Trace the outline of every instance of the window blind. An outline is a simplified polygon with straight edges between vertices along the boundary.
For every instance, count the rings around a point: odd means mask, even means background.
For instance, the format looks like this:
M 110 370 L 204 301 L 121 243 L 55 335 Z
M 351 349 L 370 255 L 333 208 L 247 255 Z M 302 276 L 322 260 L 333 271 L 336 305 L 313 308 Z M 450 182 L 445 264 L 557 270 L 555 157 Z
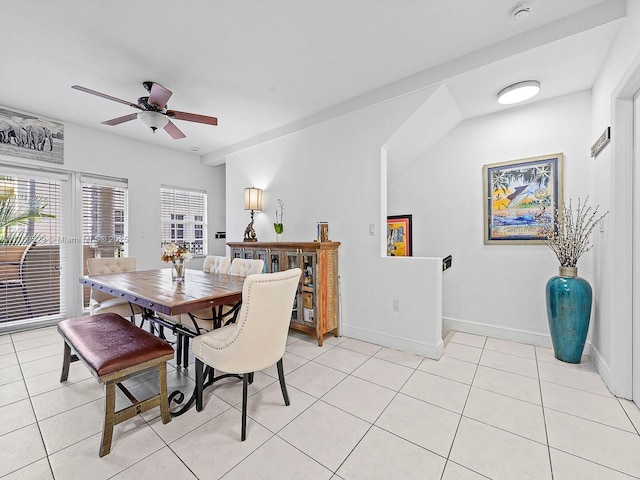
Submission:
M 127 199 L 127 192 L 126 183 L 118 182 L 112 180 L 82 176 L 82 253 L 83 275 L 88 273 L 86 265 L 89 258 L 109 258 L 121 256 L 126 256 L 128 250 Z M 84 306 L 88 306 L 90 293 L 89 288 L 85 287 L 83 296 Z
M 167 186 L 161 186 L 161 245 L 169 243 L 177 243 L 185 246 L 195 255 L 207 255 L 207 195 L 204 191 L 183 189 Z
M 17 322 L 64 314 L 65 310 L 64 300 L 66 296 L 61 287 L 61 266 L 64 262 L 64 252 L 62 248 L 66 239 L 60 227 L 64 225 L 61 204 L 62 180 L 31 175 L 27 170 L 22 174 L 0 167 L 0 322 Z

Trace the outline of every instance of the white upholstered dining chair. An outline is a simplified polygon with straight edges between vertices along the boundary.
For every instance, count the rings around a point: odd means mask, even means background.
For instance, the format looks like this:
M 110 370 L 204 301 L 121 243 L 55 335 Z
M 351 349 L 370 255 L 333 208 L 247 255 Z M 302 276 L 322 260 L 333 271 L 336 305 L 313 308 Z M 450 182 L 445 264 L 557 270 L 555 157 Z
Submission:
M 263 272 L 264 265 L 264 261 L 260 259 L 254 259 L 234 258 L 231 262 L 229 273 L 233 275 L 247 276 L 251 274 L 257 274 Z
M 160 313 L 156 313 L 159 317 L 168 322 L 181 325 L 187 329 L 192 331 L 194 335 L 212 330 L 214 326 L 213 321 L 214 313 L 211 308 L 208 308 L 186 314 L 182 314 L 173 316 Z M 217 273 L 228 274 L 231 262 L 229 257 L 209 255 L 205 257 L 203 265 L 203 271 L 211 273 Z M 178 333 L 177 338 L 177 363 L 188 369 L 189 336 Z M 224 306 L 223 311 L 230 311 L 234 306 Z M 254 267 L 262 269 L 262 260 L 260 260 L 261 264 Z
M 193 330 L 197 329 L 199 334 L 200 331 L 210 331 L 214 329 L 214 313 L 211 308 L 190 312 L 190 314 L 182 314 L 179 322 L 186 327 Z M 260 259 L 252 259 L 234 258 L 228 268 L 228 274 L 246 277 L 251 274 L 255 274 L 262 273 L 264 266 L 264 261 Z M 240 306 L 228 305 L 222 305 L 222 315 L 225 320 L 231 321 L 235 318 L 235 314 L 238 310 Z
M 96 289 L 91 289 L 89 307 L 91 315 L 103 313 L 116 313 L 124 317 L 129 317 L 135 324 L 135 315 L 143 312 L 138 305 L 132 304 L 123 298 L 118 298 Z M 87 263 L 88 275 L 100 275 L 116 273 L 128 272 L 136 270 L 136 259 L 133 257 L 118 257 L 114 258 L 88 258 Z
M 194 338 L 192 346 L 196 361 L 196 410 L 201 411 L 203 407 L 203 392 L 205 378 L 213 378 L 215 369 L 226 373 L 243 375 L 242 429 L 241 440 L 246 440 L 247 389 L 250 379 L 255 372 L 277 364 L 278 375 L 285 406 L 290 404 L 286 388 L 282 359 L 284 355 L 293 304 L 302 271 L 298 268 L 275 273 L 248 275 L 243 285 L 242 304 L 236 323 L 219 328 Z M 209 366 L 210 371 L 205 374 L 205 365 Z
M 226 256 L 209 255 L 205 257 L 203 265 L 203 271 L 211 273 L 221 273 L 225 274 L 228 273 L 230 265 L 230 258 Z

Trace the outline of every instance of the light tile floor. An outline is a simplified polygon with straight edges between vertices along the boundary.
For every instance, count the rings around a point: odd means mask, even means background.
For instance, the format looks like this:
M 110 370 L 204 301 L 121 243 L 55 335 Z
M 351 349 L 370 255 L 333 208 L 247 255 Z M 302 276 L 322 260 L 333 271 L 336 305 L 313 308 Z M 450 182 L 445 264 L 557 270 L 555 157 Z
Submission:
M 101 459 L 97 455 L 102 425 L 103 391 L 81 363 L 72 364 L 68 382 L 59 384 L 63 345 L 54 327 L 0 336 L 0 477 L 8 479 L 195 479 L 358 479 L 519 480 L 547 479 L 614 480 L 640 478 L 640 412 L 634 403 L 611 396 L 587 357 L 576 367 L 557 361 L 549 349 L 462 333 L 450 334 L 444 355 L 438 362 L 346 338 L 328 338 L 321 349 L 308 337 L 291 333 L 284 361 L 291 406 L 284 407 L 274 367 L 257 373 L 250 389 L 247 441 L 240 442 L 241 382 L 231 378 L 217 383 L 207 390 L 203 412 L 193 410 L 163 426 L 156 409 L 116 426 L 111 454 Z M 185 372 L 172 366 L 168 372 L 169 389 L 193 389 L 193 366 Z M 155 379 L 147 373 L 127 382 L 139 399 L 154 393 Z

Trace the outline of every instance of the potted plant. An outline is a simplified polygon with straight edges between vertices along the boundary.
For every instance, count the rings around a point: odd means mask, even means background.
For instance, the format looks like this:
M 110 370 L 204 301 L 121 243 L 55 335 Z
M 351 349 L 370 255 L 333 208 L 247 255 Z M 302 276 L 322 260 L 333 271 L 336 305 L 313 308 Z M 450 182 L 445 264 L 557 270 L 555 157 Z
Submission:
M 0 177 L 0 245 L 27 245 L 41 239 L 42 235 L 38 234 L 29 236 L 27 230 L 13 228 L 27 225 L 32 221 L 38 221 L 47 218 L 55 218 L 52 214 L 43 213 L 48 204 L 46 199 L 38 196 L 28 197 L 24 195 L 16 195 L 13 186 L 13 180 L 7 177 Z
M 276 233 L 276 240 L 280 242 L 281 235 L 283 232 L 283 223 L 284 207 L 284 203 L 281 199 L 277 199 L 278 206 L 276 210 L 275 216 L 276 220 L 273 225 Z
M 575 211 L 571 200 L 563 205 L 561 211 L 554 211 L 555 227 L 550 226 L 543 229 L 546 243 L 556 255 L 560 263 L 558 276 L 554 276 L 547 282 L 545 291 L 547 314 L 555 357 L 562 361 L 570 363 L 580 363 L 589 327 L 592 301 L 592 288 L 585 279 L 578 277 L 577 263 L 580 257 L 592 248 L 590 237 L 594 227 L 608 214 L 598 215 L 598 205 L 594 209 L 587 205 L 588 197 L 583 203 L 579 198 Z

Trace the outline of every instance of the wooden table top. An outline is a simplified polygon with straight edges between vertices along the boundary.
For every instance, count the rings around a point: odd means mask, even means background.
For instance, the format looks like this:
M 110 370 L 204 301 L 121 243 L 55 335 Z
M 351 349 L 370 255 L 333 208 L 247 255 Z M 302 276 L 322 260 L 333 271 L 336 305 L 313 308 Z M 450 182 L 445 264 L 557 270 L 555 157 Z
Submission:
M 98 275 L 88 275 L 80 277 L 79 281 L 86 286 L 100 290 L 116 297 L 121 297 L 144 308 L 169 315 L 176 315 L 223 304 L 232 304 L 242 300 L 242 290 L 245 278 L 241 276 L 222 274 L 215 274 L 187 268 L 184 281 L 178 283 L 172 279 L 172 268 L 153 270 L 128 272 Z

